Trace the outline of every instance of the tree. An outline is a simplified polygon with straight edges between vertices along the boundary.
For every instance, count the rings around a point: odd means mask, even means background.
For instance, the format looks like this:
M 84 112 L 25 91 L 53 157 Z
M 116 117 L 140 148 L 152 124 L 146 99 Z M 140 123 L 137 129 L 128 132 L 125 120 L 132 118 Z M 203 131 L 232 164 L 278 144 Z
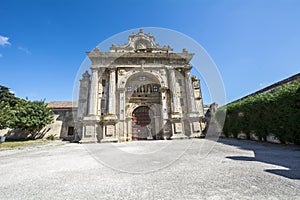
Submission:
M 16 129 L 20 129 L 24 131 L 30 139 L 35 139 L 37 135 L 40 131 L 45 126 L 53 121 L 53 115 L 54 117 L 52 110 L 48 108 L 44 101 L 27 101 L 23 99 L 16 105 L 16 107 L 15 118 L 11 126 L 12 128 Z
M 4 101 L 0 101 L 0 129 L 4 129 L 9 127 L 11 122 L 12 116 L 13 118 L 13 113 L 10 106 L 9 105 L 9 104 Z
M 53 121 L 54 115 L 51 109 L 48 108 L 44 101 L 30 101 L 16 97 L 7 87 L 0 85 L 0 130 L 8 127 L 14 129 L 19 129 L 24 131 L 27 137 L 34 139 L 42 128 Z
M 0 85 L 0 129 L 4 129 L 10 127 L 11 124 L 14 118 L 14 111 L 13 109 L 17 102 L 18 102 L 18 98 L 14 96 L 14 95 L 7 87 Z

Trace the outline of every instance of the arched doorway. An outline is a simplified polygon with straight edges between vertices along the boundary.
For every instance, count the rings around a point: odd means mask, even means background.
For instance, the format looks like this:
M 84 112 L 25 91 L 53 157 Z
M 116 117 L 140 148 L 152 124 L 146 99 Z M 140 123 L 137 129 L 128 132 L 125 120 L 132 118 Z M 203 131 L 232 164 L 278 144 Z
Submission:
M 153 117 L 153 111 L 147 106 L 139 106 L 133 111 L 132 116 L 132 139 L 135 140 L 141 140 L 152 139 L 153 135 L 154 124 Z
M 160 138 L 162 122 L 161 123 L 162 102 L 166 97 L 162 97 L 160 80 L 150 72 L 139 72 L 128 77 L 126 81 L 125 88 L 126 102 L 125 100 L 126 116 L 127 128 L 128 134 L 126 137 L 130 140 L 135 140 L 158 139 Z

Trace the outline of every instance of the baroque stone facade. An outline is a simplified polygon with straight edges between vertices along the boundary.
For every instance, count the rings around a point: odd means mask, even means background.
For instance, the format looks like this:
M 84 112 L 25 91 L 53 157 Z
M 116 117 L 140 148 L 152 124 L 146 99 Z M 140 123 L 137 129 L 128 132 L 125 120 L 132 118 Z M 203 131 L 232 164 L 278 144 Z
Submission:
M 155 42 L 155 38 L 150 34 L 145 34 L 141 28 L 138 33 L 132 33 L 128 38 L 128 43 L 122 46 L 112 44 L 109 52 L 101 52 L 97 46 L 92 52 L 86 52 L 92 63 L 90 67 L 91 73 L 90 75 L 87 70 L 82 76 L 80 83 L 76 129 L 77 135 L 77 139 L 81 142 L 115 142 L 150 139 L 170 139 L 192 137 L 200 137 L 204 128 L 204 118 L 202 96 L 200 86 L 200 80 L 196 77 L 189 74 L 192 68 L 190 62 L 194 54 L 190 53 L 184 48 L 181 53 L 174 53 L 170 46 L 161 46 Z

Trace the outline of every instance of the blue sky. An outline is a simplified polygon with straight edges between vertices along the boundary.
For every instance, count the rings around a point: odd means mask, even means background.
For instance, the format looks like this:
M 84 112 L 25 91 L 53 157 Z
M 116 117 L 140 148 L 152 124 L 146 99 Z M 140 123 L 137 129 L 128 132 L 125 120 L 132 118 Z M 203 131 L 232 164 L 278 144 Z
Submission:
M 175 30 L 190 36 L 205 48 L 216 64 L 222 76 L 227 96 L 227 103 L 271 84 L 300 72 L 300 1 L 282 0 L 229 0 L 223 1 L 201 0 L 181 0 L 176 1 L 164 0 L 143 1 L 139 0 L 118 1 L 42 0 L 2 0 L 0 8 L 0 78 L 0 84 L 9 87 L 17 96 L 34 100 L 46 99 L 46 101 L 72 100 L 72 92 L 74 80 L 78 69 L 86 56 L 85 52 L 91 50 L 99 43 L 113 35 L 126 30 L 141 27 L 161 27 Z M 204 103 L 210 103 L 209 95 L 204 91 Z

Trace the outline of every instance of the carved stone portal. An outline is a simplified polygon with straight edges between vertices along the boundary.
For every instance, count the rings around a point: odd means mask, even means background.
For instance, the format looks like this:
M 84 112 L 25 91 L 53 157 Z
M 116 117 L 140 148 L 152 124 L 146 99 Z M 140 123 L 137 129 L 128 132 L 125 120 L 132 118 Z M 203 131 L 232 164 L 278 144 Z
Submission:
M 185 51 L 181 53 L 174 53 L 170 46 L 162 46 L 155 42 L 155 38 L 150 34 L 145 34 L 142 29 L 137 33 L 131 34 L 128 38 L 128 42 L 123 45 L 112 45 L 109 52 L 100 51 L 97 46 L 93 51 L 87 53 L 92 63 L 90 67 L 91 73 L 85 72 L 80 83 L 79 105 L 78 110 L 78 136 L 82 142 L 117 142 L 137 140 L 162 139 L 193 137 L 197 137 L 202 131 L 201 122 L 203 118 L 203 110 L 200 86 L 200 82 L 198 78 L 190 75 L 191 65 L 189 64 L 194 54 Z

